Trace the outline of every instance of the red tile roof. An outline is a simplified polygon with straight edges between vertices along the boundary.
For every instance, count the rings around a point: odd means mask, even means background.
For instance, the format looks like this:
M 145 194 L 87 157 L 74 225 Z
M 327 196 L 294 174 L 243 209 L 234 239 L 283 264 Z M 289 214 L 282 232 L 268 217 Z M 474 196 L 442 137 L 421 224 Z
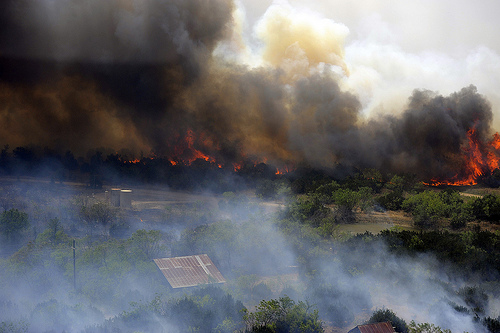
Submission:
M 225 279 L 211 260 L 205 253 L 200 255 L 155 259 L 154 261 L 169 283 L 173 288 L 190 287 L 203 284 L 216 283 L 224 283 Z
M 362 325 L 359 325 L 355 328 L 349 331 L 349 333 L 353 333 L 357 332 L 362 333 L 395 333 L 395 331 L 390 322 L 384 322 L 382 323 L 378 323 Z

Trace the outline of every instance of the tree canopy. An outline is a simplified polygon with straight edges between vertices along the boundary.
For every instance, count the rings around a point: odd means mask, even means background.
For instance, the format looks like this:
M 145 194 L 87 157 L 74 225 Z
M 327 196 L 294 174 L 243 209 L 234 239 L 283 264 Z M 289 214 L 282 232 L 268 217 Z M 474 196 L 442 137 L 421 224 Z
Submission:
M 0 232 L 9 240 L 17 236 L 21 231 L 25 229 L 29 226 L 28 214 L 19 210 L 14 208 L 3 212 L 0 216 Z

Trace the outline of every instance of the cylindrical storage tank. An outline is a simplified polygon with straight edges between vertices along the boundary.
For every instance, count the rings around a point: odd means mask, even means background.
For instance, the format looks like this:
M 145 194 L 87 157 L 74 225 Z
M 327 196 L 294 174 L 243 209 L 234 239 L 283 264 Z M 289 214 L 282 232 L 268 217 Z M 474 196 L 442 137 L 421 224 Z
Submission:
M 111 193 L 110 200 L 111 205 L 115 207 L 119 207 L 120 205 L 120 196 L 121 190 L 119 189 L 111 189 Z
M 125 208 L 131 208 L 132 206 L 132 190 L 121 190 L 120 195 L 120 207 Z

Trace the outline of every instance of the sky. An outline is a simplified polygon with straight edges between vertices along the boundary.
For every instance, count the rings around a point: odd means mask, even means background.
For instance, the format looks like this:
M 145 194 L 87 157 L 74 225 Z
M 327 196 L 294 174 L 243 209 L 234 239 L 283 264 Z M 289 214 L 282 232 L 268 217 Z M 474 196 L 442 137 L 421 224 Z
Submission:
M 400 101 L 395 109 L 401 109 L 401 103 L 407 102 L 402 96 L 408 97 L 413 89 L 428 89 L 444 94 L 448 94 L 470 84 L 475 85 L 482 94 L 486 95 L 497 113 L 500 107 L 499 80 L 500 68 L 500 40 L 498 36 L 499 23 L 496 16 L 500 9 L 498 1 L 487 0 L 474 3 L 467 1 L 425 1 L 397 0 L 392 1 L 376 0 L 349 1 L 343 0 L 320 1 L 242 1 L 241 5 L 245 8 L 249 31 L 271 5 L 290 6 L 303 13 L 310 11 L 321 17 L 346 26 L 348 33 L 345 39 L 345 60 L 351 73 L 352 89 L 358 92 L 367 111 L 381 107 L 390 108 L 388 103 Z M 498 129 L 500 123 L 498 119 L 495 124 Z
M 500 41 L 496 38 L 498 5 L 494 0 L 475 3 L 464 1 L 320 1 L 146 0 L 81 1 L 77 0 L 11 0 L 0 3 L 0 144 L 12 147 L 33 144 L 83 154 L 90 149 L 109 147 L 118 151 L 188 158 L 187 143 L 224 164 L 245 159 L 290 164 L 305 163 L 322 168 L 337 163 L 410 172 L 432 166 L 440 177 L 452 173 L 470 128 L 476 128 L 480 139 L 487 141 L 500 127 Z

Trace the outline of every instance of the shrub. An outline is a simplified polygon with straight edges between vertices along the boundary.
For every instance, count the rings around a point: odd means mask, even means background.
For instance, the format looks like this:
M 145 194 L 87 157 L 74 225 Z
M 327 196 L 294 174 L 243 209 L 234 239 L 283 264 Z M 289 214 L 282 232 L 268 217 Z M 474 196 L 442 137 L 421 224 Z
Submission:
M 3 212 L 0 216 L 0 232 L 8 239 L 12 239 L 19 235 L 21 231 L 25 229 L 29 226 L 28 217 L 27 213 L 22 212 L 16 209 L 11 209 Z
M 490 317 L 487 317 L 483 319 L 483 324 L 488 330 L 488 332 L 493 333 L 500 333 L 500 315 L 499 317 L 495 319 Z
M 500 197 L 492 194 L 488 194 L 481 198 L 475 199 L 472 204 L 472 209 L 474 216 L 478 219 L 485 220 L 497 223 L 499 223 L 500 219 Z
M 374 311 L 371 317 L 366 323 L 368 324 L 381 322 L 385 322 L 389 321 L 394 328 L 395 328 L 396 332 L 407 333 L 408 331 L 408 326 L 406 322 L 402 319 L 397 316 L 392 310 L 388 309 L 379 309 Z
M 405 211 L 412 214 L 415 225 L 421 228 L 428 228 L 436 225 L 439 220 L 445 216 L 447 207 L 443 201 L 439 193 L 432 191 L 426 191 L 416 194 L 404 200 L 402 207 Z
M 398 190 L 396 190 L 388 193 L 382 196 L 377 198 L 377 203 L 384 208 L 388 210 L 397 210 L 401 209 L 403 201 L 404 201 L 403 192 Z
M 273 333 L 277 332 L 306 333 L 320 333 L 324 332 L 317 310 L 310 311 L 310 305 L 301 301 L 296 303 L 285 295 L 277 300 L 261 301 L 257 307 L 255 312 L 249 312 L 245 309 L 243 310 L 245 314 L 244 317 L 246 329 L 242 332 L 248 333 L 261 332 L 266 332 Z

